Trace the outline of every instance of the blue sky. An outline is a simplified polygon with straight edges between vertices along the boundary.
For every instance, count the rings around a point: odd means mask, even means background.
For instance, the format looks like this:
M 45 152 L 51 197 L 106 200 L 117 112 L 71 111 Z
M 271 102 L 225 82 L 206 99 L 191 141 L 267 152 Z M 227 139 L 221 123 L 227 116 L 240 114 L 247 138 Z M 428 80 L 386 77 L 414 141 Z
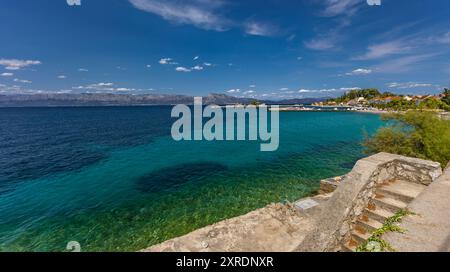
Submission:
M 264 1 L 202 0 L 81 0 L 81 5 L 68 5 L 67 0 L 0 0 L 0 93 L 25 93 L 48 92 L 76 93 L 87 92 L 180 94 L 203 95 L 214 92 L 239 96 L 272 99 L 337 96 L 351 88 L 373 88 L 400 93 L 436 93 L 450 84 L 450 0 L 381 0 L 381 6 L 369 6 L 366 0 L 304 0 L 290 1 L 268 0 Z

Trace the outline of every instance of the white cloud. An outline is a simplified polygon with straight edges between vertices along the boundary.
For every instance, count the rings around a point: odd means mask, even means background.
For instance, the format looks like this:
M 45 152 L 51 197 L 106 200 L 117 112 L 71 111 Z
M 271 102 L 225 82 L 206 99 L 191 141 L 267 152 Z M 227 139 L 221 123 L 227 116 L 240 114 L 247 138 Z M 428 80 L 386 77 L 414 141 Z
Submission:
M 10 77 L 15 75 L 12 73 L 5 73 L 7 72 L 0 74 L 0 76 L 5 77 Z
M 7 94 L 27 93 L 39 93 L 44 92 L 41 90 L 37 90 L 25 88 L 17 85 L 8 85 L 0 84 L 0 93 Z
M 65 79 L 68 77 L 64 75 L 60 75 L 56 77 L 59 79 Z
M 330 33 L 327 35 L 320 35 L 315 38 L 312 39 L 304 42 L 305 47 L 309 49 L 321 51 L 325 50 L 329 50 L 334 48 L 337 41 L 337 34 L 333 32 L 334 33 Z
M 251 90 L 247 90 L 249 91 L 246 91 L 243 93 L 244 95 L 251 94 L 255 93 L 257 91 Z
M 358 87 L 340 87 L 342 88 L 337 88 L 319 89 L 302 89 L 298 90 L 298 93 L 322 93 L 339 92 L 343 92 L 351 90 L 358 90 L 362 88 Z
M 173 62 L 173 59 L 171 58 L 163 58 L 161 59 L 160 59 L 159 63 L 162 65 L 175 65 L 179 63 Z
M 326 30 L 321 31 L 316 37 L 304 42 L 304 47 L 314 50 L 321 50 L 319 51 L 334 49 L 337 45 L 344 37 L 342 33 L 343 29 L 351 25 L 352 18 L 356 13 L 364 4 L 365 0 L 315 0 L 314 1 L 323 4 L 323 9 L 319 15 L 323 17 L 338 17 L 335 19 L 333 19 L 334 26 Z
M 116 88 L 116 91 L 121 92 L 126 92 L 133 91 L 136 89 L 125 88 L 121 87 L 123 88 Z
M 99 82 L 101 83 L 90 84 L 86 86 L 80 86 L 71 88 L 74 89 L 83 89 L 87 90 L 106 91 L 115 91 L 114 84 L 112 83 Z
M 33 82 L 29 80 L 25 80 L 16 78 L 15 77 L 14 82 L 23 83 L 29 84 Z
M 282 87 L 284 88 L 281 88 L 278 90 L 283 91 L 287 91 L 290 89 L 286 87 Z
M 356 69 L 351 72 L 345 74 L 349 76 L 362 75 L 367 75 L 373 72 L 372 71 L 371 69 L 367 69 L 359 68 L 360 69 Z
M 217 11 L 224 5 L 224 1 L 202 0 L 188 0 L 184 1 L 170 0 L 129 0 L 133 6 L 141 10 L 158 15 L 166 20 L 174 23 L 194 25 L 195 26 L 203 29 L 210 30 L 222 31 L 226 30 L 229 24 L 228 20 L 220 16 Z
M 252 22 L 246 22 L 244 25 L 245 32 L 250 35 L 259 36 L 264 36 L 268 37 L 273 36 L 276 32 L 276 28 L 273 26 L 268 24 L 255 22 L 251 21 Z
M 108 86 L 106 87 L 112 86 L 115 84 L 113 83 L 99 83 L 95 85 L 102 87 Z
M 81 72 L 87 72 L 90 70 L 83 68 L 79 68 L 78 71 Z
M 206 62 L 202 65 L 206 66 L 210 67 L 208 66 L 213 66 L 213 64 L 211 63 Z
M 357 60 L 372 60 L 382 58 L 387 56 L 406 53 L 411 50 L 411 47 L 407 45 L 404 41 L 400 40 L 396 40 L 394 41 L 390 41 L 378 44 L 369 45 L 367 53 L 366 53 L 353 59 Z
M 413 88 L 429 87 L 433 87 L 435 85 L 427 83 L 408 82 L 405 83 L 391 82 L 393 83 L 389 83 L 386 85 L 390 88 L 404 89 Z
M 249 35 L 266 36 L 272 36 L 277 32 L 277 28 L 270 24 L 251 21 L 246 21 L 242 23 L 236 21 L 225 17 L 222 11 L 227 4 L 226 0 L 146 0 L 129 0 L 130 3 L 136 8 L 149 13 L 155 14 L 172 23 L 179 24 L 192 25 L 201 29 L 219 31 L 226 31 L 232 27 L 241 28 Z
M 4 66 L 6 70 L 19 70 L 26 67 L 34 65 L 38 65 L 42 63 L 41 62 L 36 60 L 27 60 L 9 59 L 0 59 L 0 66 Z
M 416 64 L 426 61 L 436 56 L 438 54 L 425 54 L 421 55 L 416 55 L 404 57 L 393 59 L 388 60 L 378 65 L 374 68 L 377 72 L 388 73 L 400 73 L 410 71 L 418 67 Z
M 446 33 L 441 36 L 436 38 L 436 41 L 439 43 L 446 44 L 450 43 L 450 32 L 448 32 Z
M 193 59 L 194 61 L 199 59 L 200 57 L 199 56 L 195 56 Z
M 195 70 L 200 71 L 204 69 L 202 66 L 198 65 L 197 65 L 193 67 L 192 66 L 192 70 Z
M 356 90 L 360 90 L 363 88 L 357 87 L 343 87 L 339 89 L 342 91 L 347 91 Z
M 152 67 L 149 63 L 148 65 L 147 63 L 146 68 L 151 68 Z
M 253 84 L 248 86 L 251 88 L 255 88 L 257 86 Z
M 331 17 L 343 15 L 352 15 L 358 10 L 361 5 L 366 0 L 360 1 L 362 0 L 324 0 L 325 9 L 322 11 L 322 15 L 327 17 Z
M 123 92 L 144 91 L 148 91 L 153 89 L 140 89 L 121 87 L 115 87 L 115 84 L 110 82 L 101 82 L 99 83 L 91 84 L 84 86 L 71 87 L 73 88 L 71 89 L 78 90 L 82 90 L 90 92 L 92 91 L 95 93 L 116 92 Z
M 178 72 L 191 72 L 192 70 L 188 68 L 184 67 L 177 67 L 175 70 Z
M 231 89 L 225 92 L 229 93 L 240 93 L 240 89 Z

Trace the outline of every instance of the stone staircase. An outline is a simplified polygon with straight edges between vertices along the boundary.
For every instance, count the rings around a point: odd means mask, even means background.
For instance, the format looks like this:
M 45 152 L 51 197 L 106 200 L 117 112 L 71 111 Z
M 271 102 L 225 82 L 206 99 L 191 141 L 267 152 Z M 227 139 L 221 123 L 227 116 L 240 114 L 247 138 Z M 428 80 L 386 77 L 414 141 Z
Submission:
M 358 246 L 364 243 L 371 236 L 372 232 L 382 227 L 386 219 L 394 215 L 398 211 L 407 207 L 409 203 L 421 193 L 427 186 L 411 182 L 399 180 L 394 180 L 390 181 L 386 181 L 383 183 L 376 189 L 374 197 L 372 198 L 362 214 L 357 220 L 351 232 L 351 238 L 342 245 L 342 252 L 354 252 Z

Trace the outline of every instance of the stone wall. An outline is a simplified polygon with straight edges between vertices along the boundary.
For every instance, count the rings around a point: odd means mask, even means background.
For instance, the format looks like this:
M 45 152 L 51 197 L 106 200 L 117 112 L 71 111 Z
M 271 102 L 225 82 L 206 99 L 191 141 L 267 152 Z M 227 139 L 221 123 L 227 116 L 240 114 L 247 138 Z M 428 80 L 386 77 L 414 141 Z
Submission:
M 301 243 L 297 248 L 298 251 L 337 251 L 340 247 L 340 243 L 348 238 L 354 222 L 368 204 L 374 193 L 377 185 L 387 180 L 396 179 L 400 179 L 418 183 L 428 185 L 442 174 L 441 167 L 439 163 L 412 158 L 385 153 L 380 153 L 358 161 L 351 172 L 345 176 L 331 198 L 322 209 L 322 213 L 318 217 L 316 222 L 317 230 L 309 234 Z
M 334 192 L 339 186 L 342 180 L 344 180 L 345 176 L 337 176 L 339 177 L 330 178 L 321 180 L 320 185 L 319 192 L 317 193 L 322 194 L 328 194 Z

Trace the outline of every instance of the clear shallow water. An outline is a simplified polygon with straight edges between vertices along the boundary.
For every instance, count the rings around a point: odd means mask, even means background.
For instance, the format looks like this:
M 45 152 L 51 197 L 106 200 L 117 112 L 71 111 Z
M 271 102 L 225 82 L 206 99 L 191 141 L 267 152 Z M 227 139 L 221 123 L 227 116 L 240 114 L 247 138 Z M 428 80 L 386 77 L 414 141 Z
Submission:
M 275 152 L 259 152 L 259 142 L 174 142 L 170 136 L 170 127 L 174 119 L 169 119 L 171 107 L 99 107 L 95 108 L 24 108 L 0 109 L 0 251 L 64 251 L 67 242 L 74 240 L 80 242 L 83 251 L 131 251 L 140 249 L 189 232 L 200 227 L 262 207 L 271 202 L 291 201 L 307 195 L 317 190 L 320 179 L 347 173 L 362 155 L 359 143 L 363 137 L 363 131 L 373 132 L 383 123 L 377 115 L 340 112 L 280 112 L 280 149 Z

